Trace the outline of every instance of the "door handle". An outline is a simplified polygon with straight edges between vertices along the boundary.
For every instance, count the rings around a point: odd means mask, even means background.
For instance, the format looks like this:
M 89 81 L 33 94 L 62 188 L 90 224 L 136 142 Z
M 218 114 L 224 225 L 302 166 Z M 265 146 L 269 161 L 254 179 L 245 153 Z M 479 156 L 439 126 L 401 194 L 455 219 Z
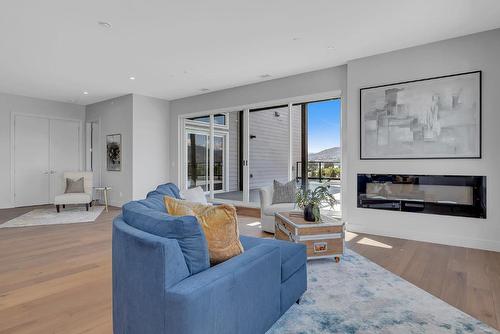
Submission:
M 49 173 L 49 171 L 45 171 L 44 173 L 43 171 L 43 174 L 48 175 Z

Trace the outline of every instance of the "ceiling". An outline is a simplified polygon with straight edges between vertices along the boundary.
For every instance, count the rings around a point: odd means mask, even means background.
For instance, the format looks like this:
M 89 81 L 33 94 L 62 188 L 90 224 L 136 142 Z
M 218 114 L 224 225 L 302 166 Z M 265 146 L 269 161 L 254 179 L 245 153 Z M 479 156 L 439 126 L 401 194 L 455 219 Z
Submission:
M 170 100 L 216 90 L 272 79 L 343 64 L 348 60 L 500 27 L 500 0 L 353 0 L 349 1 L 331 0 L 204 0 L 89 0 L 81 1 L 59 0 L 2 0 L 0 15 L 0 91 L 10 93 L 86 105 L 95 102 L 129 93 L 136 93 Z M 99 25 L 98 21 L 108 22 L 113 26 L 109 29 Z

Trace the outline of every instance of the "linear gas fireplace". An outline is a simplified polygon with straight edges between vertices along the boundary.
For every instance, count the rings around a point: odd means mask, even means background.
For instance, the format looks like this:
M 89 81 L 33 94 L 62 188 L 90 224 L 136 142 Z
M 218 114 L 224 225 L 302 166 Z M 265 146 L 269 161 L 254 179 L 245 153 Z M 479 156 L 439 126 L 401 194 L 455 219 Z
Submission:
M 357 180 L 358 194 L 358 208 L 365 208 L 435 214 L 481 218 L 486 218 L 486 176 L 425 175 L 377 174 L 358 174 Z

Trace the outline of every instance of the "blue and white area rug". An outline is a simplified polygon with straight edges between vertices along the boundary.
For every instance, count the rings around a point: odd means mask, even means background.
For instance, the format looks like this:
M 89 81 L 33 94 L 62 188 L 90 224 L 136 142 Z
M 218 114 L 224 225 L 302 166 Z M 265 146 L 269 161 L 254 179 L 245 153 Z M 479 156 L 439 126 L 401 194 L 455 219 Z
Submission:
M 346 254 L 338 265 L 331 260 L 317 260 L 308 262 L 308 289 L 302 298 L 300 305 L 294 304 L 268 332 L 268 334 L 284 333 L 289 334 L 344 333 L 355 334 L 396 333 L 400 334 L 415 333 L 429 333 L 433 334 L 448 333 L 458 334 L 475 333 L 499 333 L 499 332 L 419 288 L 354 252 L 347 249 Z

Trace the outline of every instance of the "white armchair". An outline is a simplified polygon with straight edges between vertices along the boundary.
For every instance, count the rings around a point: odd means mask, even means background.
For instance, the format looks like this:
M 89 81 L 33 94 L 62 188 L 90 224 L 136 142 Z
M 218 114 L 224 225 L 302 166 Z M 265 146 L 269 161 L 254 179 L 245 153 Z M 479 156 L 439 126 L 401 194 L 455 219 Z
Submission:
M 66 179 L 71 179 L 76 180 L 83 177 L 84 179 L 84 193 L 68 193 L 60 194 L 55 196 L 54 203 L 59 213 L 61 204 L 64 209 L 66 204 L 85 204 L 87 211 L 89 210 L 89 206 L 92 206 L 93 190 L 93 172 L 65 172 L 63 175 L 66 185 Z
M 296 208 L 296 203 L 284 203 L 272 204 L 273 194 L 273 185 L 265 187 L 259 189 L 261 208 L 261 220 L 262 230 L 270 233 L 274 233 L 275 221 L 274 215 L 276 212 L 291 211 Z

